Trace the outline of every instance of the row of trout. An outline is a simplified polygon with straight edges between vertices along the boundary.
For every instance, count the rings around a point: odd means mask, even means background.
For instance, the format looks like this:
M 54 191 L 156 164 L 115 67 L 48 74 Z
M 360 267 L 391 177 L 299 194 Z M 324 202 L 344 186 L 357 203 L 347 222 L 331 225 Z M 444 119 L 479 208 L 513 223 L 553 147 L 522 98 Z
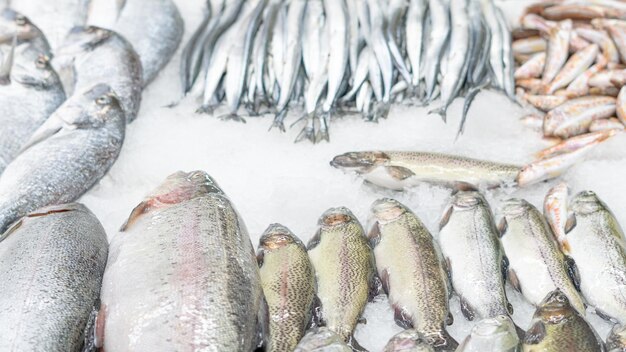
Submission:
M 367 235 L 356 217 L 346 207 L 330 208 L 319 219 L 317 232 L 306 245 L 284 226 L 274 223 L 262 234 L 256 255 L 243 221 L 224 192 L 207 173 L 198 171 L 172 174 L 136 207 L 108 246 L 105 232 L 95 216 L 80 204 L 53 206 L 34 211 L 13 224 L 0 238 L 0 349 L 9 351 L 56 350 L 160 351 L 250 351 L 261 347 L 268 351 L 364 351 L 352 336 L 368 301 L 384 289 L 398 325 L 407 329 L 391 339 L 384 351 L 604 351 L 605 345 L 585 319 L 587 304 L 603 317 L 624 325 L 626 318 L 626 303 L 621 294 L 626 268 L 624 235 L 610 209 L 591 191 L 580 192 L 568 204 L 567 187 L 559 184 L 545 197 L 545 216 L 525 200 L 512 199 L 505 202 L 499 227 L 485 198 L 475 190 L 455 193 L 444 210 L 437 240 L 409 208 L 388 197 L 375 201 L 371 208 L 373 223 Z M 538 308 L 525 334 L 510 319 L 513 311 L 504 291 L 506 279 Z M 460 346 L 445 330 L 453 321 L 448 302 L 453 292 L 459 297 L 463 316 L 478 323 Z M 626 351 L 626 332 L 617 324 L 605 346 L 612 351 Z

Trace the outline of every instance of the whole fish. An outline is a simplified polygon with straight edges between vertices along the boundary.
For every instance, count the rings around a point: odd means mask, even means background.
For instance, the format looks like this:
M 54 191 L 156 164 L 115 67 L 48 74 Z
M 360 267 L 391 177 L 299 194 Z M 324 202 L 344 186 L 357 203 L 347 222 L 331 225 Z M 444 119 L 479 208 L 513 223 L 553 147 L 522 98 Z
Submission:
M 555 109 L 565 103 L 569 99 L 565 96 L 549 95 L 545 95 L 523 94 L 523 100 L 529 103 L 536 108 L 545 112 L 549 112 Z
M 515 85 L 514 74 L 515 68 L 514 55 L 512 49 L 512 38 L 510 29 L 506 18 L 501 9 L 496 7 L 496 14 L 499 24 L 499 28 L 502 34 L 503 39 L 502 43 L 503 71 L 503 87 L 504 91 L 509 98 L 515 101 Z
M 589 90 L 589 79 L 594 75 L 605 67 L 605 63 L 596 63 L 575 79 L 568 85 L 566 91 L 574 97 L 580 97 L 588 94 Z
M 604 351 L 603 344 L 595 331 L 583 317 L 571 306 L 567 297 L 557 289 L 546 296 L 533 315 L 532 323 L 523 340 L 523 352 L 530 352 L 575 351 L 580 352 L 599 352 Z
M 269 328 L 268 345 L 264 347 L 266 351 L 292 351 L 303 336 L 308 325 L 311 321 L 311 315 L 314 303 L 316 287 L 313 268 L 304 245 L 290 230 L 279 224 L 272 224 L 265 231 L 261 237 L 257 257 L 260 270 L 261 285 L 268 305 L 269 321 Z
M 361 226 L 353 214 L 345 207 L 328 209 L 321 217 L 318 223 L 319 229 L 307 246 L 309 255 L 314 268 L 317 281 L 317 293 L 321 303 L 321 316 L 322 324 L 337 334 L 356 350 L 363 350 L 352 336 L 353 332 L 374 289 L 376 282 L 374 256 Z
M 377 99 L 379 104 L 375 119 L 379 117 L 385 118 L 388 112 L 391 98 L 391 92 L 393 85 L 393 59 L 389 50 L 387 42 L 385 38 L 385 18 L 383 13 L 384 9 L 381 5 L 378 0 L 367 0 L 369 10 L 370 26 L 369 34 L 366 38 L 366 42 L 371 47 L 373 54 L 370 60 L 371 64 L 375 58 L 382 80 L 382 99 Z M 370 81 L 375 77 L 370 69 Z
M 515 325 L 511 319 L 505 315 L 499 315 L 492 318 L 487 318 L 480 321 L 473 327 L 470 333 L 455 352 L 517 352 L 521 351 L 520 339 L 517 334 Z
M 616 106 L 616 112 L 617 116 L 622 123 L 626 125 L 626 87 L 622 87 L 617 97 Z
M 60 79 L 49 63 L 49 58 L 40 52 L 34 47 L 23 46 L 18 49 L 9 75 L 10 83 L 6 85 L 0 85 L 0 123 L 1 127 L 0 132 L 0 175 L 13 159 L 18 156 L 21 149 L 28 141 L 31 136 L 66 99 Z
M 0 277 L 2 281 L 0 301 L 0 349 L 7 351 L 79 351 L 83 344 L 86 327 L 98 299 L 107 256 L 108 243 L 105 231 L 99 221 L 87 208 L 80 204 L 65 204 L 41 208 L 25 216 L 3 235 L 0 245 Z
M 382 187 L 399 190 L 424 182 L 446 185 L 456 187 L 476 186 L 491 188 L 513 183 L 520 169 L 519 166 L 510 165 L 445 154 L 422 152 L 385 151 L 367 151 L 365 152 L 351 152 L 336 156 L 331 162 L 331 166 L 342 169 L 353 171 L 362 176 L 367 181 Z
M 574 260 L 578 269 L 581 291 L 587 302 L 595 308 L 596 313 L 606 318 L 611 318 L 623 324 L 626 320 L 626 297 L 623 283 L 626 278 L 626 244 L 623 232 L 619 224 L 608 207 L 593 191 L 583 191 L 576 195 L 570 203 L 571 214 L 566 224 L 565 233 L 566 246 L 569 250 L 569 254 Z
M 410 0 L 406 21 L 406 42 L 411 44 L 406 46 L 407 54 L 411 69 L 411 85 L 417 87 L 420 82 L 422 75 L 422 55 L 424 43 L 423 39 L 424 35 L 424 24 L 427 8 L 427 0 Z
M 543 52 L 547 50 L 547 44 L 546 40 L 540 37 L 530 37 L 523 39 L 518 39 L 512 43 L 512 49 L 515 54 L 535 54 Z
M 582 38 L 591 42 L 595 43 L 599 45 L 606 61 L 610 63 L 619 63 L 619 52 L 613 41 L 609 35 L 604 31 L 599 31 L 594 29 L 586 28 L 576 28 L 576 34 Z
M 503 46 L 504 44 L 503 33 L 500 29 L 500 25 L 495 5 L 492 0 L 482 0 L 482 7 L 486 23 L 490 31 L 492 36 L 490 50 L 489 60 L 492 70 L 494 80 L 493 81 L 493 85 L 498 88 L 503 89 L 504 87 L 504 77 Z
M 257 324 L 266 319 L 261 312 L 263 294 L 253 247 L 244 224 L 231 202 L 212 178 L 203 171 L 185 172 L 180 171 L 171 175 L 134 209 L 118 234 L 113 237 L 101 294 L 102 308 L 98 317 L 99 333 L 96 346 L 113 351 L 160 351 L 191 350 L 224 351 L 228 350 L 251 351 L 257 346 Z
M 545 8 L 542 13 L 542 16 L 548 19 L 555 20 L 569 19 L 584 20 L 591 20 L 597 18 L 607 17 L 610 18 L 626 18 L 626 12 L 623 10 L 600 6 L 595 6 L 587 3 L 585 4 L 567 4 L 552 6 Z
M 612 329 L 609 335 L 606 340 L 606 352 L 622 352 L 626 351 L 626 331 L 622 325 L 616 324 Z
M 533 78 L 537 78 L 541 76 L 545 64 L 546 54 L 544 53 L 540 53 L 533 55 L 533 57 L 522 65 L 516 69 L 514 75 L 515 79 Z
M 434 352 L 435 350 L 428 342 L 428 340 L 422 336 L 419 332 L 414 329 L 407 329 L 393 336 L 384 348 L 383 352 Z
M 394 309 L 394 316 L 396 323 L 406 329 L 413 328 L 421 334 L 437 350 L 447 350 L 454 349 L 459 345 L 444 328 L 452 323 L 453 319 L 449 309 L 448 298 L 451 293 L 448 288 L 448 279 L 439 249 L 428 229 L 406 206 L 393 199 L 383 198 L 374 202 L 370 210 L 375 221 L 369 235 L 372 244 L 379 276 L 390 303 Z
M 295 348 L 294 352 L 351 352 L 354 350 L 349 346 L 348 346 L 340 336 L 327 327 L 320 327 L 311 330 L 304 336 Z
M 616 113 L 616 101 L 614 97 L 600 96 L 593 96 L 589 97 L 585 97 L 569 100 L 558 107 L 552 110 L 546 115 L 544 123 L 544 136 L 554 136 L 562 138 L 567 138 L 584 133 L 588 130 L 590 124 L 593 120 L 611 117 Z
M 222 8 L 214 8 L 211 4 L 211 0 L 207 0 L 204 14 L 204 18 L 183 49 L 181 53 L 180 69 L 181 88 L 183 96 L 190 91 L 200 71 L 204 52 L 204 44 L 207 38 L 211 33 L 217 20 L 213 15 L 221 15 Z
M 116 159 L 123 143 L 125 131 L 125 118 L 117 98 L 108 85 L 99 84 L 86 91 L 77 93 L 59 107 L 33 135 L 23 151 L 9 164 L 0 178 L 0 231 L 4 231 L 10 223 L 40 207 L 71 202 L 76 200 L 102 178 Z
M 426 87 L 426 94 L 427 100 L 432 99 L 437 81 L 437 75 L 440 69 L 440 62 L 444 51 L 444 47 L 449 35 L 450 29 L 449 9 L 447 3 L 442 0 L 429 0 L 428 5 L 431 24 L 430 30 L 427 33 L 428 40 L 427 41 L 428 45 L 425 46 L 424 78 Z
M 504 288 L 504 284 L 507 268 L 507 262 L 499 239 L 491 210 L 486 200 L 480 193 L 473 191 L 460 191 L 454 195 L 446 207 L 440 224 L 439 241 L 447 266 L 454 290 L 459 297 L 461 304 L 461 311 L 468 320 L 491 318 L 501 315 L 509 315 L 513 313 L 513 309 L 507 299 Z
M 546 60 L 544 71 L 542 77 L 542 81 L 545 85 L 551 83 L 566 62 L 568 57 L 569 47 L 569 42 L 572 30 L 572 20 L 565 20 L 560 22 L 558 26 L 550 29 Z
M 118 96 L 123 109 L 126 115 L 127 122 L 132 122 L 137 115 L 141 101 L 141 95 L 143 86 L 141 61 L 130 43 L 121 36 L 114 32 L 106 29 L 95 27 L 75 27 L 55 53 L 53 64 L 62 73 L 71 72 L 66 77 L 62 77 L 67 94 L 71 95 L 75 90 L 79 92 L 88 88 L 96 82 L 108 84 Z
M 518 199 L 510 199 L 504 202 L 502 211 L 503 215 L 499 228 L 501 232 L 501 241 L 509 262 L 508 275 L 509 280 L 515 289 L 522 293 L 529 302 L 536 306 L 551 292 L 558 288 L 569 300 L 573 308 L 577 310 L 581 316 L 585 316 L 585 307 L 582 299 L 570 277 L 570 273 L 575 272 L 570 261 L 561 252 L 555 238 L 542 214 L 532 205 L 524 200 Z
M 561 182 L 549 190 L 544 199 L 544 215 L 559 245 L 566 243 L 565 238 L 565 224 L 567 220 L 568 212 L 568 203 L 569 189 L 567 183 Z M 562 252 L 567 255 L 569 254 L 569 248 L 560 247 Z
M 588 83 L 592 87 L 607 88 L 616 86 L 621 88 L 621 87 L 626 81 L 626 70 L 619 69 L 615 70 L 608 69 L 597 73 L 590 77 Z
M 561 70 L 554 79 L 546 88 L 548 94 L 552 94 L 559 89 L 565 87 L 584 72 L 584 71 L 588 69 L 595 60 L 599 52 L 599 48 L 597 44 L 593 44 L 571 56 Z

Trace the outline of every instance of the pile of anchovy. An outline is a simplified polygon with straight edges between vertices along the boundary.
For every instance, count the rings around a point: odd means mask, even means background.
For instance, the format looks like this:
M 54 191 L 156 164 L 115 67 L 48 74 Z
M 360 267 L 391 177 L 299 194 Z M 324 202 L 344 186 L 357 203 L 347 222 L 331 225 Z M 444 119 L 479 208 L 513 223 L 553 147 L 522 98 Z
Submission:
M 392 0 L 387 3 L 380 0 L 216 0 L 207 2 L 207 16 L 184 49 L 180 70 L 183 92 L 202 97 L 198 112 L 211 113 L 224 102 L 227 111 L 221 118 L 244 121 L 240 114 L 241 106 L 252 116 L 268 113 L 276 114 L 272 126 L 284 131 L 287 111 L 297 106 L 303 109 L 302 116 L 291 125 L 301 122 L 304 126 L 296 141 L 307 139 L 313 142 L 329 139 L 328 127 L 331 118 L 352 111 L 359 112 L 367 122 L 387 117 L 391 102 L 414 103 L 425 106 L 440 97 L 440 107 L 434 111 L 444 118 L 448 107 L 457 96 L 465 96 L 464 117 L 458 130 L 460 134 L 472 100 L 481 89 L 488 86 L 505 91 L 509 97 L 514 98 L 513 60 L 510 32 L 503 14 L 491 0 Z

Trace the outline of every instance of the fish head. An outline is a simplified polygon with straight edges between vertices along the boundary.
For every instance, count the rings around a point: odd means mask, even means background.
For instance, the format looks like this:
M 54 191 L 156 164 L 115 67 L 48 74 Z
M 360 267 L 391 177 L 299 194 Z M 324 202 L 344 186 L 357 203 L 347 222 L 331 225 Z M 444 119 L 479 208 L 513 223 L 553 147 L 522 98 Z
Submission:
M 406 207 L 395 199 L 387 198 L 377 199 L 372 205 L 371 208 L 372 216 L 380 223 L 384 223 L 392 221 L 396 219 L 408 211 Z
M 502 207 L 502 213 L 504 217 L 509 218 L 515 218 L 524 216 L 531 210 L 533 206 L 525 200 L 516 198 L 512 198 L 503 202 Z
M 620 324 L 616 324 L 612 329 L 607 339 L 606 343 L 607 351 L 622 351 L 626 350 L 626 327 Z
M 474 336 L 486 337 L 490 337 L 512 333 L 515 334 L 515 327 L 513 322 L 508 316 L 502 315 L 498 315 L 494 317 L 481 320 L 472 330 L 471 335 Z
M 24 60 L 17 60 L 14 64 L 11 74 L 11 79 L 23 85 L 39 89 L 45 89 L 53 87 L 60 87 L 60 81 L 56 72 L 53 68 L 50 62 L 50 56 L 39 52 L 31 48 L 27 48 L 20 53 L 20 55 Z
M 62 44 L 56 51 L 55 58 L 62 62 L 72 59 L 79 55 L 93 50 L 110 38 L 113 34 L 112 31 L 102 28 L 94 26 L 77 26 L 72 28 Z
M 342 169 L 354 171 L 358 173 L 366 173 L 372 170 L 376 167 L 384 164 L 391 159 L 386 153 L 379 151 L 368 151 L 364 152 L 350 152 L 336 156 L 333 159 L 330 163 L 331 166 Z
M 63 107 L 64 114 L 60 117 L 64 122 L 77 128 L 96 128 L 109 125 L 125 125 L 125 114 L 121 106 L 118 96 L 109 85 L 100 83 L 90 88 L 76 94 L 66 101 Z
M 331 208 L 324 212 L 318 221 L 318 225 L 322 228 L 329 228 L 346 225 L 350 223 L 357 222 L 356 218 L 350 210 L 346 207 L 337 207 L 335 208 Z
M 36 26 L 25 16 L 9 8 L 6 8 L 0 12 L 0 44 L 10 44 L 15 36 L 19 42 L 28 41 L 37 38 L 45 38 L 40 29 Z
M 569 300 L 565 294 L 560 289 L 556 289 L 548 294 L 539 305 L 537 310 L 535 313 L 535 318 L 538 318 L 549 324 L 559 324 L 560 322 L 576 313 L 570 304 Z
M 461 191 L 457 192 L 452 196 L 451 205 L 457 210 L 466 210 L 475 208 L 480 206 L 488 204 L 484 197 L 480 192 L 471 190 L 473 191 Z
M 572 200 L 570 207 L 571 210 L 578 214 L 584 215 L 593 213 L 606 208 L 606 207 L 596 194 L 595 192 L 591 191 L 582 191 L 575 196 Z
M 279 249 L 292 244 L 298 244 L 304 248 L 303 243 L 286 227 L 280 224 L 271 224 L 263 233 L 260 239 L 260 247 L 264 250 L 269 251 Z

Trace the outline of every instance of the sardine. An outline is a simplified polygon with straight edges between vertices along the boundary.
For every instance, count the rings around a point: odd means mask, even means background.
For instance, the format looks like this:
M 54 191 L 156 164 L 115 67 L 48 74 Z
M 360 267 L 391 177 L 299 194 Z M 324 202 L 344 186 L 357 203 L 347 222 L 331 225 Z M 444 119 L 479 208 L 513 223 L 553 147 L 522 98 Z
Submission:
M 503 50 L 504 40 L 502 31 L 500 29 L 500 24 L 498 19 L 497 10 L 492 0 L 482 0 L 482 7 L 485 20 L 488 27 L 492 35 L 489 60 L 491 66 L 494 79 L 493 83 L 496 88 L 504 89 L 504 68 L 503 57 L 504 53 Z
M 272 224 L 265 231 L 261 237 L 257 257 L 260 270 L 261 285 L 268 305 L 269 321 L 269 328 L 268 345 L 264 347 L 266 351 L 293 351 L 305 332 L 306 327 L 311 321 L 311 315 L 314 303 L 316 286 L 314 276 L 314 270 L 304 245 L 290 230 L 279 224 Z
M 295 349 L 294 352 L 351 352 L 354 350 L 345 343 L 341 337 L 330 329 L 326 327 L 319 327 L 311 330 L 304 336 Z
M 513 313 L 513 309 L 506 296 L 504 286 L 507 268 L 507 262 L 499 239 L 491 210 L 486 200 L 480 193 L 473 191 L 462 191 L 455 194 L 447 205 L 440 223 L 439 242 L 444 256 L 455 293 L 459 296 L 462 314 L 469 320 L 491 318 L 501 315 L 507 316 Z
M 561 22 L 560 22 L 558 26 L 550 29 L 549 36 L 549 41 L 547 51 L 546 62 L 542 78 L 543 84 L 548 84 L 552 82 L 567 60 L 569 47 L 569 41 L 572 30 L 572 20 L 566 20 Z
M 593 328 L 589 324 L 570 304 L 569 299 L 558 289 L 547 295 L 535 312 L 533 316 L 531 327 L 527 331 L 523 340 L 523 352 L 536 352 L 540 351 L 545 352 L 569 351 L 586 352 L 600 352 L 604 350 L 602 342 Z
M 449 335 L 445 327 L 453 322 L 448 303 L 449 292 L 447 275 L 439 248 L 432 236 L 421 220 L 404 205 L 393 199 L 383 198 L 374 202 L 371 208 L 372 216 L 375 221 L 369 235 L 374 251 L 378 273 L 384 289 L 395 312 L 394 316 L 396 323 L 406 329 L 413 328 L 421 334 L 437 350 L 446 350 L 455 349 L 459 344 Z
M 83 204 L 66 204 L 41 208 L 25 216 L 3 235 L 0 245 L 0 279 L 2 283 L 0 290 L 0 349 L 7 351 L 79 351 L 83 344 L 86 327 L 98 299 L 107 256 L 108 243 L 105 231 L 96 217 Z
M 624 130 L 625 128 L 624 124 L 620 120 L 616 118 L 609 118 L 607 119 L 595 120 L 590 124 L 589 129 L 590 132 L 595 132 L 609 130 Z
M 317 293 L 321 303 L 321 316 L 322 324 L 337 334 L 356 350 L 363 350 L 352 336 L 353 332 L 374 289 L 376 281 L 374 256 L 367 239 L 360 224 L 353 214 L 345 207 L 328 209 L 321 217 L 318 223 L 319 229 L 307 246 L 309 255 L 315 271 L 317 282 Z M 346 271 L 351 274 L 345 276 Z
M 383 350 L 383 352 L 434 352 L 435 350 L 421 334 L 414 329 L 407 329 L 393 336 L 389 341 Z
M 113 351 L 137 351 L 141 350 L 162 351 L 188 350 L 224 351 L 228 350 L 251 351 L 257 346 L 257 324 L 268 318 L 262 313 L 263 295 L 254 250 L 243 222 L 231 202 L 214 180 L 203 171 L 179 172 L 171 175 L 134 209 L 118 234 L 112 238 L 108 262 L 104 276 L 101 296 L 102 306 L 97 323 L 101 327 L 96 346 Z
M 328 37 L 328 44 L 330 48 L 328 60 L 328 78 L 327 93 L 322 108 L 325 113 L 329 113 L 339 95 L 346 71 L 348 70 L 350 33 L 349 28 L 349 23 L 347 6 L 345 0 L 323 0 L 324 8 L 328 29 L 327 33 Z M 328 140 L 327 134 L 321 138 Z
M 455 352 L 517 352 L 521 351 L 520 339 L 517 334 L 515 325 L 509 317 L 504 315 L 499 315 L 492 318 L 487 318 L 480 321 L 473 327 L 470 333 Z
M 626 87 L 622 87 L 617 97 L 616 106 L 616 112 L 617 116 L 622 123 L 626 125 Z
M 410 0 L 406 21 L 406 42 L 411 44 L 406 46 L 407 54 L 411 69 L 411 85 L 416 88 L 420 82 L 422 73 L 422 53 L 424 49 L 424 43 L 423 39 L 424 35 L 424 24 L 427 7 L 427 3 L 426 0 Z
M 544 123 L 544 136 L 554 136 L 562 138 L 567 138 L 584 133 L 588 130 L 590 124 L 593 120 L 611 117 L 616 114 L 616 101 L 614 97 L 597 96 L 579 98 L 567 101 L 558 107 L 552 110 L 546 115 Z
M 570 278 L 570 272 L 574 272 L 571 261 L 566 258 L 560 250 L 555 238 L 542 214 L 532 205 L 524 200 L 518 199 L 510 199 L 504 202 L 502 213 L 502 219 L 499 226 L 502 244 L 509 262 L 508 275 L 509 280 L 515 289 L 522 293 L 527 300 L 537 307 L 547 295 L 556 289 L 560 289 L 580 315 L 585 316 L 585 307 L 582 299 Z
M 119 101 L 108 85 L 98 84 L 89 90 L 74 95 L 55 111 L 24 146 L 24 150 L 9 164 L 0 178 L 0 231 L 4 231 L 10 223 L 38 208 L 50 205 L 73 202 L 102 178 L 116 159 L 123 143 L 126 123 Z
M 567 221 L 565 230 L 567 247 L 578 268 L 581 291 L 589 304 L 594 307 L 597 314 L 605 318 L 611 318 L 623 324 L 626 320 L 626 297 L 623 283 L 626 279 L 626 243 L 622 229 L 609 208 L 593 191 L 583 191 L 576 195 L 570 203 L 571 214 Z

